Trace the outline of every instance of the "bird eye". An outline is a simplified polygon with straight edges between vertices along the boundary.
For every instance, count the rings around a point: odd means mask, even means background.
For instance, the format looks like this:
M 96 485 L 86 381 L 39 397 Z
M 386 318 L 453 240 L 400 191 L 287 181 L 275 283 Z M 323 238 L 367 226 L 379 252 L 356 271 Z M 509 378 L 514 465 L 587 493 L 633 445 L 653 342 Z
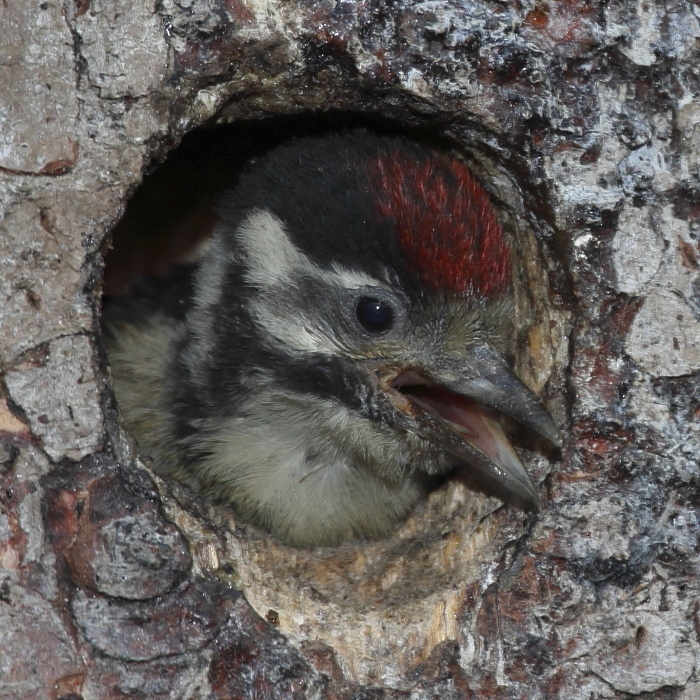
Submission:
M 370 297 L 360 297 L 356 305 L 356 315 L 359 322 L 366 330 L 372 333 L 379 333 L 385 331 L 391 327 L 394 319 L 394 312 L 391 306 L 383 301 Z

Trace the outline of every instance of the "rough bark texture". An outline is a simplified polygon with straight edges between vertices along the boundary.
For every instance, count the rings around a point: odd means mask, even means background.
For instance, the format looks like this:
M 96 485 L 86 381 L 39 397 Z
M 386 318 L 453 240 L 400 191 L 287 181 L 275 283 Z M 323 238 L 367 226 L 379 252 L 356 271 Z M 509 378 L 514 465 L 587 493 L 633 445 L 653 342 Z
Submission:
M 667 0 L 556 2 L 491 0 L 319 2 L 307 0 L 5 0 L 0 6 L 0 579 L 0 698 L 357 698 L 698 698 L 700 407 L 700 10 L 690 2 Z M 313 552 L 285 549 L 173 485 L 155 481 L 119 428 L 96 324 L 104 243 L 148 164 L 163 157 L 189 130 L 204 123 L 297 114 L 321 109 L 370 113 L 439 132 L 459 143 L 498 204 L 519 256 L 518 286 L 522 376 L 543 395 L 568 436 L 561 454 L 547 455 L 537 444 L 524 452 L 529 470 L 544 484 L 542 512 L 530 517 L 453 483 L 438 491 L 386 542 Z

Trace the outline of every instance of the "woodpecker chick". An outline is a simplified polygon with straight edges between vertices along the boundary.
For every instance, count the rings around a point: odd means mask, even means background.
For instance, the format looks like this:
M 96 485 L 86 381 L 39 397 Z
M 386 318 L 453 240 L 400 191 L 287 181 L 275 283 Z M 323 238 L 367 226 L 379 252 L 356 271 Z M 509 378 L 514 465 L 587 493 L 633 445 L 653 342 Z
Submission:
M 165 281 L 150 281 L 129 299 L 109 303 L 105 310 L 108 347 L 116 394 L 126 424 L 158 471 L 232 506 L 241 518 L 263 527 L 285 542 L 297 546 L 331 545 L 353 538 L 376 538 L 389 533 L 427 489 L 431 478 L 466 464 L 523 503 L 537 504 L 536 490 L 494 415 L 503 412 L 558 444 L 558 431 L 540 400 L 521 383 L 506 364 L 513 342 L 510 250 L 487 195 L 461 160 L 394 137 L 378 137 L 363 131 L 301 140 L 274 150 L 252 166 L 220 206 L 220 222 L 210 249 L 195 270 L 179 269 Z

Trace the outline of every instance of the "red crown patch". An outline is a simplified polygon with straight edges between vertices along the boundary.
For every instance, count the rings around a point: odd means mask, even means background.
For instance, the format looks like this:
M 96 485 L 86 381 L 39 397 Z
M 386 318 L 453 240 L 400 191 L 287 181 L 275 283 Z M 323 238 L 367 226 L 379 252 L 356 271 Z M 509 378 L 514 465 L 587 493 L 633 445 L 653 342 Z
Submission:
M 483 296 L 495 296 L 507 291 L 511 278 L 510 255 L 508 246 L 487 194 L 463 162 L 434 155 L 420 161 L 398 150 L 377 159 L 371 166 L 371 182 L 375 187 L 378 214 L 394 221 L 398 244 L 408 261 L 411 272 L 418 275 L 423 283 L 431 288 L 460 293 L 469 292 Z

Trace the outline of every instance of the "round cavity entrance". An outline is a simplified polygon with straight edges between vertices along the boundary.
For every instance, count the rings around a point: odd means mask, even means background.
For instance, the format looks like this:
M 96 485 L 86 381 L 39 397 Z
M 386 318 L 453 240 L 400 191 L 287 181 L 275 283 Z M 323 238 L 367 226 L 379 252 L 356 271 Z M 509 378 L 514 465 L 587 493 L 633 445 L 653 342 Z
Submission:
M 239 520 L 231 509 L 202 499 L 173 482 L 162 482 L 166 512 L 188 537 L 198 569 L 242 590 L 261 617 L 270 620 L 299 645 L 323 643 L 332 647 L 344 672 L 353 680 L 401 687 L 411 670 L 427 659 L 436 645 L 448 640 L 458 641 L 462 649 L 470 649 L 469 622 L 476 614 L 469 604 L 490 581 L 491 572 L 507 559 L 508 545 L 521 537 L 535 516 L 504 503 L 464 472 L 441 478 L 429 495 L 418 504 L 392 534 L 375 541 L 351 541 L 332 547 L 301 548 L 288 546 L 256 527 Z M 207 247 L 217 223 L 217 203 L 224 191 L 235 186 L 240 172 L 249 161 L 295 135 L 324 133 L 361 126 L 386 134 L 397 130 L 396 124 L 345 115 L 340 117 L 300 118 L 214 127 L 191 133 L 145 181 L 135 193 L 113 237 L 113 247 L 106 257 L 105 293 L 114 300 L 127 298 L 143 274 L 171 280 L 173 266 L 195 264 Z M 518 216 L 524 205 L 510 200 L 516 189 L 506 170 L 494 160 L 474 152 L 473 168 L 492 195 L 515 256 L 516 330 L 525 341 L 515 365 L 537 391 L 553 366 L 557 342 L 565 342 L 551 333 L 553 323 L 563 327 L 564 318 L 549 307 L 537 240 Z M 536 485 L 552 469 L 546 445 L 520 429 L 515 440 L 521 458 Z M 159 327 L 163 342 L 172 342 L 172 325 Z M 155 284 L 153 294 L 168 293 L 163 284 Z M 423 133 L 409 132 L 409 137 L 425 138 Z M 446 143 L 432 137 L 432 142 L 445 147 Z M 135 420 L 151 420 L 139 414 Z

